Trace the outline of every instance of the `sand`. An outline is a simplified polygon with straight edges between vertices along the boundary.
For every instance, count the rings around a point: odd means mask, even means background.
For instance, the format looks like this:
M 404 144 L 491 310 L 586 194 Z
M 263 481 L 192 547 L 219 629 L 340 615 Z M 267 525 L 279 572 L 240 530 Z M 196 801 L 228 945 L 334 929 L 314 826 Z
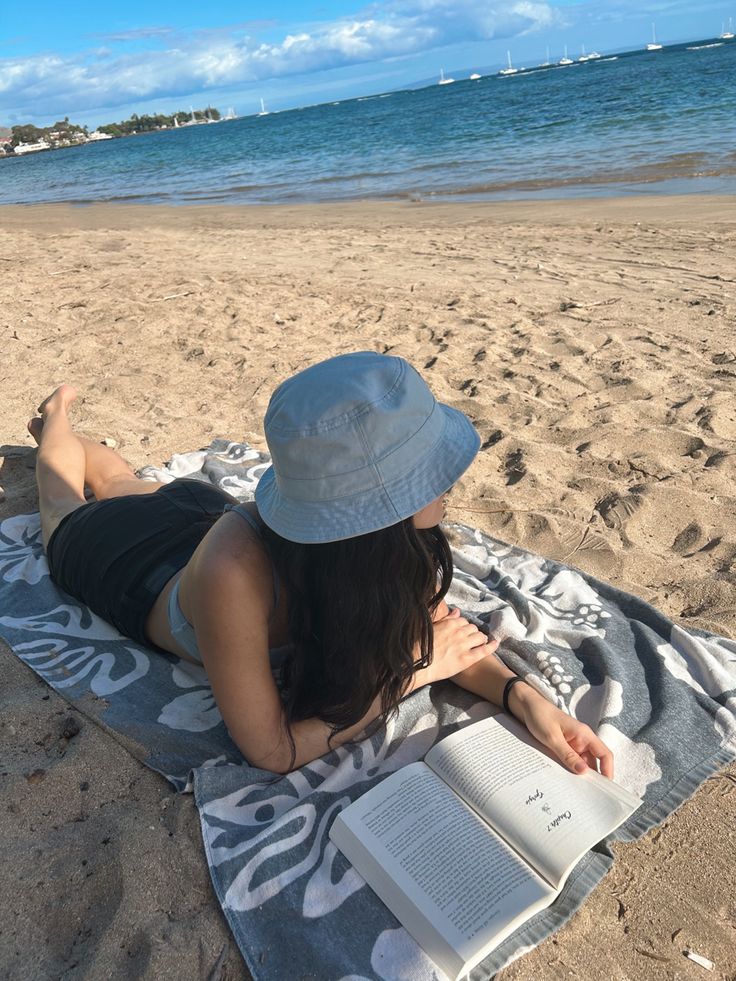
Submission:
M 111 438 L 137 467 L 225 435 L 264 446 L 260 423 L 273 385 L 310 362 L 349 350 L 370 349 L 405 355 L 423 372 L 438 397 L 467 412 L 482 434 L 484 449 L 453 495 L 450 516 L 594 574 L 649 600 L 681 624 L 736 637 L 736 289 L 736 209 L 732 198 L 681 197 L 497 204 L 365 204 L 291 208 L 26 207 L 0 209 L 0 455 L 1 517 L 35 509 L 32 462 L 24 426 L 38 401 L 63 379 L 80 388 L 74 423 L 94 439 Z M 209 884 L 193 803 L 140 764 L 108 733 L 65 703 L 3 648 L 0 694 L 3 872 L 0 881 L 0 978 L 246 978 L 247 974 Z M 734 858 L 736 851 L 736 765 L 711 780 L 666 823 L 635 844 L 618 846 L 615 867 L 567 927 L 502 973 L 503 981 L 576 977 L 587 979 L 736 977 Z M 716 962 L 710 976 L 683 956 L 687 946 Z

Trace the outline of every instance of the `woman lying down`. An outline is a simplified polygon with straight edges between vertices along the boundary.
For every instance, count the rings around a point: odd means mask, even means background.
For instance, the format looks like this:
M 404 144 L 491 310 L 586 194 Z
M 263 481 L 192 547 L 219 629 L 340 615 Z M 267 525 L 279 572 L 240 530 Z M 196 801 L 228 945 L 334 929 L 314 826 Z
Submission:
M 75 433 L 68 418 L 75 390 L 64 384 L 43 402 L 28 428 L 38 443 L 37 471 L 43 539 L 52 578 L 57 585 L 134 640 L 204 665 L 219 709 L 232 738 L 251 765 L 284 774 L 357 737 L 375 719 L 385 720 L 410 691 L 445 678 L 511 712 L 569 769 L 582 773 L 589 766 L 613 776 L 613 755 L 589 727 L 563 713 L 501 663 L 494 653 L 498 644 L 443 601 L 452 577 L 451 553 L 441 527 L 445 495 L 473 461 L 481 440 L 466 415 L 436 401 L 419 374 L 402 358 L 363 352 L 336 357 L 309 367 L 281 384 L 272 395 L 263 425 L 273 463 L 260 480 L 253 503 L 241 504 L 213 485 L 185 478 L 164 484 L 139 479 L 116 452 Z M 284 691 L 278 691 L 270 667 L 283 662 Z M 96 500 L 85 500 L 86 485 Z

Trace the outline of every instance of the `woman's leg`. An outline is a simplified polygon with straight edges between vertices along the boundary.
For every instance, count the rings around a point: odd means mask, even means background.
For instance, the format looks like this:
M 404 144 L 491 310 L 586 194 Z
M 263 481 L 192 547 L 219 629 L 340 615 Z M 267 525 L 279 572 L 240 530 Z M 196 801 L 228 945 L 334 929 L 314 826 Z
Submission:
M 162 485 L 158 482 L 144 481 L 136 477 L 129 465 L 112 449 L 75 434 L 69 421 L 68 412 L 77 392 L 70 386 L 62 385 L 39 406 L 40 417 L 32 419 L 28 425 L 29 431 L 39 445 L 36 467 L 43 540 L 45 547 L 62 518 L 86 502 L 84 488 L 88 485 L 97 500 L 124 495 L 155 492 Z

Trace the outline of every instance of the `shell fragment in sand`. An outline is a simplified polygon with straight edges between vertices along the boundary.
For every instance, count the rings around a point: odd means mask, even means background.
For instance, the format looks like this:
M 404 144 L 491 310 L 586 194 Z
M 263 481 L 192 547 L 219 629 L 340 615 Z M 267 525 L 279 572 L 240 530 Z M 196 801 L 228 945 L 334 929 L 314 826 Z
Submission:
M 685 956 L 694 962 L 707 970 L 712 971 L 714 968 L 714 962 L 703 956 L 689 949 L 685 949 L 684 954 Z

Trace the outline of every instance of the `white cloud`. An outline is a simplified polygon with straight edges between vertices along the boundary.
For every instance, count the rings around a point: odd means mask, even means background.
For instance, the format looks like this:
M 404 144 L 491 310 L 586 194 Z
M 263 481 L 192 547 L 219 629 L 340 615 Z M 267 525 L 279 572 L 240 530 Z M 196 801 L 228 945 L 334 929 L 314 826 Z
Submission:
M 146 27 L 125 31 L 106 33 L 94 33 L 89 36 L 106 41 L 110 43 L 117 42 L 124 42 L 155 38 L 165 37 L 173 33 L 173 28 L 169 27 Z
M 0 60 L 0 110 L 16 121 L 34 117 L 89 111 L 102 107 L 115 108 L 132 102 L 226 88 L 262 80 L 303 74 L 408 55 L 458 42 L 517 36 L 552 26 L 560 17 L 549 3 L 523 1 L 483 5 L 467 0 L 387 0 L 364 9 L 361 14 L 291 33 L 276 43 L 264 43 L 247 34 L 202 31 L 189 38 L 170 34 L 169 28 L 144 28 L 104 37 L 107 42 L 130 42 L 141 38 L 157 40 L 169 46 L 143 52 L 111 54 L 109 49 L 87 50 L 71 57 L 45 54 L 27 58 Z

